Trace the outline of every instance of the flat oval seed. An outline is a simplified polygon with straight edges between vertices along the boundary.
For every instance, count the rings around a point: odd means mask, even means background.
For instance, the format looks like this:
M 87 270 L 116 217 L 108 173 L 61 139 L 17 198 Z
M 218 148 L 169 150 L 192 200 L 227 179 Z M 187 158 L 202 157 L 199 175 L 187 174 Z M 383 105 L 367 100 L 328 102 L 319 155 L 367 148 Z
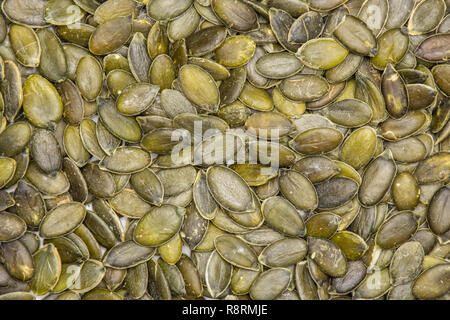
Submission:
M 348 48 L 352 52 L 359 55 L 368 56 L 372 56 L 376 54 L 377 48 L 377 44 L 375 36 L 365 23 L 356 17 L 350 15 L 346 15 L 341 22 L 336 28 L 333 33 L 340 42 Z
M 279 86 L 279 88 L 283 95 L 289 99 L 295 101 L 309 102 L 317 100 L 329 91 L 329 85 L 325 79 L 319 76 L 315 75 L 309 75 L 304 74 L 300 75 L 295 75 L 283 80 Z
M 186 46 L 190 55 L 195 56 L 202 56 L 213 51 L 219 47 L 225 40 L 226 36 L 228 33 L 227 29 L 222 26 L 211 26 L 211 27 L 199 30 L 186 38 Z
M 324 209 L 330 209 L 342 206 L 351 200 L 355 196 L 358 191 L 358 184 L 354 180 L 346 178 L 339 177 L 337 178 L 332 178 L 315 186 L 318 197 L 318 207 Z
M 446 233 L 450 228 L 450 217 L 449 213 L 450 201 L 450 189 L 447 187 L 443 187 L 434 194 L 432 199 L 429 205 L 427 215 L 427 221 L 429 225 L 431 230 L 436 234 L 440 235 Z
M 26 229 L 26 224 L 21 218 L 16 215 L 6 212 L 2 212 L 0 215 L 0 242 L 7 242 L 15 240 L 20 238 L 25 233 Z
M 161 181 L 155 173 L 150 169 L 144 169 L 142 172 L 131 174 L 130 182 L 134 189 L 138 194 L 142 198 L 147 201 L 158 206 L 160 206 L 162 203 L 164 195 L 164 189 L 163 185 Z
M 253 283 L 250 289 L 250 296 L 252 300 L 270 300 L 274 299 L 280 295 L 288 286 L 291 280 L 291 273 L 288 269 L 282 268 L 274 268 L 261 273 L 258 277 Z
M 57 283 L 59 279 L 61 272 L 62 267 L 60 257 L 56 248 L 53 244 L 47 244 L 36 252 L 33 256 L 33 263 L 35 267 L 35 274 L 30 283 L 31 289 L 33 293 L 39 296 L 44 295 L 53 289 Z
M 449 64 L 446 64 L 442 65 L 438 65 L 432 68 L 432 73 L 435 81 L 438 86 L 445 95 L 448 96 L 450 95 L 450 86 L 448 82 L 450 70 L 450 66 Z
M 419 196 L 420 192 L 418 183 L 414 176 L 408 172 L 400 172 L 395 178 L 392 185 L 392 196 L 397 209 L 402 210 L 412 210 L 416 207 L 419 202 Z
M 214 244 L 217 251 L 224 260 L 231 264 L 240 268 L 257 271 L 259 270 L 259 265 L 257 257 L 255 253 L 252 248 L 245 243 L 245 242 L 234 236 L 225 234 L 218 237 L 214 240 Z
M 47 23 L 44 19 L 44 14 L 47 1 L 43 0 L 27 0 L 23 1 L 19 0 L 5 0 L 2 4 L 2 10 L 6 17 L 12 21 L 16 23 L 27 25 L 31 27 L 42 27 L 47 25 Z
M 444 181 L 450 176 L 450 168 L 449 164 L 450 154 L 449 152 L 441 152 L 436 154 L 421 162 L 414 173 L 415 177 L 416 177 L 419 184 L 425 184 L 437 182 Z
M 77 228 L 83 221 L 85 217 L 86 213 L 84 206 L 80 203 L 76 202 L 66 203 L 59 206 L 47 213 L 44 217 L 41 223 L 39 231 L 40 236 L 46 239 L 56 238 L 67 234 L 71 232 Z
M 63 116 L 65 121 L 69 124 L 74 125 L 78 125 L 83 118 L 85 114 L 84 109 L 84 101 L 78 88 L 70 79 L 66 79 L 56 85 L 56 88 L 61 97 L 63 104 Z
M 272 100 L 269 94 L 265 90 L 256 87 L 246 81 L 239 96 L 239 100 L 245 104 L 249 108 L 260 111 L 269 111 L 273 110 L 274 105 Z
M 307 253 L 307 246 L 306 241 L 302 239 L 290 238 L 284 238 L 286 239 L 279 240 L 272 243 L 263 249 L 258 258 L 260 263 L 271 268 L 282 267 L 287 267 L 295 264 L 299 262 L 305 258 Z
M 114 0 L 98 5 L 98 2 L 93 14 L 95 22 L 98 24 L 104 23 L 104 22 L 113 18 L 127 16 L 134 13 L 136 8 L 136 3 L 132 1 L 128 0 Z M 92 1 L 88 1 L 91 2 L 96 2 Z
M 390 266 L 390 271 L 392 279 L 394 285 L 405 284 L 416 279 L 420 272 L 421 271 L 424 258 L 424 250 L 422 246 L 419 242 L 415 241 L 410 241 L 400 246 L 395 252 L 392 258 Z
M 322 11 L 328 11 L 336 8 L 340 6 L 346 2 L 346 0 L 333 0 L 329 1 L 321 0 L 308 0 L 307 4 L 308 2 L 309 7 L 315 10 Z
M 376 269 L 373 273 L 369 273 L 361 283 L 357 289 L 355 290 L 354 295 L 355 299 L 374 299 L 379 297 L 385 294 L 389 289 L 391 285 L 391 279 L 388 267 L 383 269 Z M 373 285 L 373 283 L 377 283 L 379 285 Z
M 392 216 L 388 219 L 380 226 L 379 230 L 376 235 L 375 241 L 377 245 L 384 249 L 388 249 L 396 247 L 409 240 L 416 231 L 418 227 L 417 216 L 413 212 L 409 211 L 402 211 Z
M 10 28 L 9 34 L 11 45 L 18 62 L 27 67 L 35 67 L 39 66 L 41 54 L 41 46 L 38 38 L 35 32 L 31 28 L 24 26 L 14 24 Z
M 444 295 L 449 290 L 450 286 L 450 264 L 444 263 L 445 264 L 440 264 L 426 270 L 418 277 L 414 283 L 412 292 L 416 298 L 425 300 L 438 298 Z
M 70 289 L 78 293 L 85 293 L 90 291 L 98 285 L 101 281 L 105 275 L 106 269 L 102 263 L 96 260 L 91 260 L 91 259 L 84 262 L 81 268 L 79 276 L 76 280 L 74 284 Z
M 330 240 L 338 246 L 343 252 L 345 256 L 348 260 L 357 260 L 363 256 L 368 249 L 368 246 L 364 240 L 358 235 L 349 231 L 340 231 L 333 235 Z
M 80 135 L 83 145 L 89 153 L 98 159 L 103 159 L 106 154 L 101 147 L 98 141 L 96 134 L 96 124 L 91 118 L 86 118 L 81 121 L 80 126 Z
M 168 0 L 170 1 L 162 0 L 155 0 L 148 3 L 146 7 L 147 9 L 147 14 L 153 19 L 160 21 L 171 20 L 186 11 L 192 4 L 193 0 Z
M 324 110 L 323 114 L 332 121 L 340 126 L 352 128 L 361 126 L 368 123 L 372 118 L 372 110 L 368 104 L 362 101 L 355 99 L 345 99 L 334 103 Z
M 341 277 L 345 275 L 347 271 L 347 262 L 344 254 L 340 248 L 332 242 L 325 239 L 309 237 L 308 240 L 308 250 L 310 258 L 315 262 L 324 273 L 330 276 L 335 277 Z
M 449 56 L 448 52 L 450 47 L 450 34 L 440 34 L 432 35 L 421 42 L 416 49 L 415 54 L 417 57 L 426 61 L 436 63 L 444 63 L 448 60 Z
M 166 89 L 161 91 L 160 97 L 161 99 L 161 106 L 170 118 L 173 118 L 179 114 L 184 113 L 191 113 L 196 114 L 197 110 L 181 92 L 176 90 Z
M 66 154 L 80 167 L 81 167 L 87 164 L 91 157 L 88 151 L 84 147 L 80 133 L 80 128 L 77 126 L 67 125 L 64 131 L 63 143 Z
M 1 93 L 4 101 L 3 113 L 7 120 L 11 122 L 15 119 L 22 105 L 23 99 L 23 93 L 21 75 L 20 71 L 16 63 L 8 60 L 4 62 L 4 81 L 1 81 L 0 84 Z
M 408 25 L 408 31 L 410 35 L 419 35 L 427 33 L 435 30 L 443 18 L 445 14 L 446 5 L 443 0 L 425 0 L 418 4 L 414 9 L 409 20 Z
M 17 163 L 14 159 L 5 157 L 0 157 L 0 188 L 3 188 L 13 177 L 16 170 Z
M 67 70 L 67 64 L 65 54 L 61 42 L 55 34 L 49 29 L 42 29 L 37 31 L 37 35 L 42 49 L 42 53 L 40 58 L 39 71 L 48 79 L 55 82 L 59 82 L 65 79 L 66 74 Z
M 393 64 L 388 64 L 385 69 L 383 73 L 381 85 L 382 94 L 383 94 L 387 110 L 392 117 L 396 119 L 401 118 L 407 113 L 409 105 L 409 98 L 405 83 L 402 78 L 392 65 Z
M 133 239 L 139 244 L 147 246 L 158 246 L 167 242 L 180 230 L 184 219 L 185 209 L 169 205 L 162 205 L 164 206 L 154 208 L 143 217 L 139 221 L 134 232 Z
M 389 30 L 384 33 L 378 38 L 377 43 L 378 50 L 374 57 L 370 59 L 374 67 L 381 70 L 385 68 L 388 63 L 397 64 L 405 55 L 407 51 L 409 43 L 409 37 L 403 33 L 401 29 L 398 28 Z
M 141 130 L 137 121 L 133 118 L 125 116 L 119 113 L 116 108 L 113 100 L 101 99 L 98 102 L 98 113 L 104 125 L 111 133 L 117 137 L 125 140 L 131 142 L 138 142 L 141 140 L 142 134 Z
M 68 191 L 70 186 L 69 182 L 66 176 L 62 171 L 58 171 L 55 175 L 51 175 L 47 174 L 40 169 L 34 162 L 31 162 L 28 167 L 25 176 L 31 184 L 37 188 L 41 192 L 45 194 L 56 196 L 60 195 Z
M 203 69 L 195 65 L 187 64 L 180 68 L 179 73 L 179 82 L 183 92 L 190 101 L 201 108 L 210 111 L 216 111 L 220 100 L 218 88 L 211 75 Z
M 325 70 L 330 69 L 338 65 L 345 59 L 348 54 L 348 50 L 340 44 L 335 40 L 331 38 L 322 38 L 308 41 L 298 49 L 296 55 L 300 60 L 304 64 L 310 68 L 314 69 Z
M 250 60 L 253 55 L 255 51 L 256 44 L 253 39 L 247 36 L 241 35 L 237 35 L 229 38 L 224 41 L 220 47 L 216 49 L 215 54 L 215 58 L 217 62 L 228 68 L 234 68 L 239 67 L 246 64 Z
M 356 261 L 348 261 L 348 269 L 347 273 L 343 277 L 333 278 L 331 282 L 331 291 L 340 294 L 345 294 L 354 290 L 363 280 L 366 275 L 367 268 L 362 261 L 358 260 Z
M 369 207 L 374 205 L 380 202 L 390 187 L 396 175 L 397 167 L 392 157 L 390 150 L 387 150 L 371 162 L 367 167 L 362 178 L 362 182 L 359 190 L 358 197 L 362 205 Z
M 109 20 L 98 26 L 91 36 L 89 42 L 89 49 L 93 54 L 98 55 L 105 55 L 112 52 L 116 50 L 126 43 L 130 37 L 132 30 L 132 15 L 127 17 L 119 17 Z
M 340 145 L 343 140 L 343 135 L 339 130 L 331 128 L 314 128 L 303 132 L 299 133 L 294 139 L 289 142 L 290 147 L 296 151 L 303 154 L 310 155 L 316 155 L 326 153 L 331 151 L 335 149 Z
M 41 169 L 47 173 L 52 173 L 57 171 L 61 169 L 62 162 L 62 158 L 59 146 L 57 141 L 53 134 L 50 131 L 42 129 L 38 129 L 34 131 L 34 132 L 30 142 L 30 151 L 33 158 L 36 163 Z
M 290 120 L 282 114 L 274 112 L 259 112 L 261 113 L 256 113 L 250 116 L 245 123 L 245 129 L 254 132 L 257 136 L 262 137 L 266 139 L 276 139 L 287 135 L 295 130 L 294 126 Z
M 75 72 L 77 86 L 81 94 L 86 100 L 91 101 L 95 100 L 98 96 L 102 88 L 103 78 L 103 72 L 100 64 L 97 59 L 91 56 L 85 56 L 80 59 Z
M 250 188 L 244 180 L 234 171 L 228 168 L 220 166 L 209 167 L 206 173 L 206 178 L 209 190 L 214 199 L 217 201 L 220 206 L 229 211 L 240 213 L 242 213 L 254 211 L 255 207 Z
M 418 132 L 426 125 L 429 120 L 428 118 L 428 114 L 422 110 L 415 110 L 407 113 L 403 118 L 399 119 L 389 119 L 383 122 L 380 127 L 382 136 L 385 140 L 393 141 L 408 137 Z
M 279 181 L 280 185 L 280 190 L 284 197 L 292 203 L 296 208 L 304 210 L 311 211 L 317 208 L 318 204 L 318 200 L 316 191 L 314 187 L 310 181 L 304 176 L 300 173 L 294 170 L 285 170 L 280 173 Z
M 139 245 L 132 241 L 126 241 L 118 244 L 110 249 L 106 254 L 103 260 L 104 265 L 112 268 L 119 269 L 125 269 L 136 266 L 147 261 L 151 259 L 154 254 L 156 249 L 152 247 L 147 247 Z
M 376 37 L 377 36 L 385 24 L 388 17 L 388 13 L 389 5 L 388 0 L 368 0 L 363 3 L 358 13 L 358 18 L 366 23 L 368 27 L 373 33 Z
M 126 174 L 138 172 L 142 170 L 150 165 L 152 161 L 151 155 L 145 151 L 138 147 L 118 147 L 111 156 L 106 156 L 99 164 L 100 168 L 119 174 Z
M 47 80 L 43 77 L 39 75 L 31 75 L 25 80 L 23 90 L 23 108 L 26 118 L 35 126 L 43 128 L 53 128 L 57 122 L 61 119 L 63 112 L 62 100 L 54 86 Z
M 235 30 L 239 32 L 247 32 L 258 28 L 257 14 L 250 6 L 245 3 L 240 1 L 236 2 L 233 0 L 211 0 L 211 6 L 218 18 L 223 21 L 226 26 Z
M 272 197 L 265 200 L 262 205 L 262 210 L 266 223 L 276 230 L 281 232 L 290 236 L 304 236 L 305 232 L 305 225 L 301 216 L 296 209 L 290 202 L 285 199 L 281 197 Z
M 218 251 L 213 251 L 208 260 L 206 267 L 205 277 L 206 279 L 206 285 L 210 294 L 211 294 L 212 298 L 217 298 L 226 290 L 229 285 L 231 281 L 231 277 L 233 269 L 232 265 L 226 262 L 217 252 Z
M 274 79 L 283 79 L 293 75 L 300 71 L 303 67 L 303 65 L 296 56 L 290 53 L 284 52 L 278 53 L 271 53 L 264 56 L 258 59 L 255 66 L 257 72 L 264 77 Z

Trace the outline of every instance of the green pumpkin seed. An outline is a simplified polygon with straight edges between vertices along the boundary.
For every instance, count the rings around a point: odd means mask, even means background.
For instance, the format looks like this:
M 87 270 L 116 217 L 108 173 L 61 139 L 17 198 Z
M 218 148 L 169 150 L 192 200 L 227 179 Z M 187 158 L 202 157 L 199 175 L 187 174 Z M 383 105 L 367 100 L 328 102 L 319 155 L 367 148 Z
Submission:
M 8 60 L 4 62 L 4 81 L 1 81 L 0 86 L 2 97 L 4 101 L 4 108 L 3 112 L 5 116 L 8 121 L 13 121 L 17 115 L 22 104 L 23 100 L 23 94 L 21 76 L 20 72 L 16 63 Z
M 349 51 L 341 45 L 335 40 L 330 38 L 322 38 L 308 41 L 298 49 L 296 55 L 300 60 L 304 64 L 310 68 L 315 69 L 323 70 L 330 69 L 336 66 L 342 62 L 346 57 Z
M 392 185 L 392 195 L 394 202 L 396 206 L 399 210 L 413 210 L 417 205 L 419 201 L 419 186 L 416 179 L 411 173 L 405 172 L 400 172 L 395 178 Z
M 39 66 L 40 62 L 41 53 L 42 51 L 38 36 L 36 34 L 31 28 L 24 26 L 13 24 L 10 29 L 10 36 L 11 46 L 13 50 L 18 62 L 27 67 L 35 67 Z
M 289 36 L 289 32 L 291 27 L 295 20 L 289 13 L 283 10 L 275 8 L 269 8 L 269 19 L 271 28 L 279 44 L 284 48 L 289 51 L 294 53 L 298 50 L 299 46 L 298 44 L 288 42 Z
M 47 174 L 40 169 L 34 162 L 31 162 L 28 167 L 25 176 L 33 186 L 41 192 L 50 195 L 55 196 L 60 195 L 68 191 L 69 187 L 70 187 L 69 182 L 66 176 L 63 172 L 59 171 L 55 175 L 51 175 Z
M 146 152 L 138 147 L 118 147 L 111 156 L 106 156 L 99 164 L 100 168 L 107 170 L 114 173 L 121 174 L 126 174 L 138 172 L 149 166 L 152 162 L 151 155 Z
M 240 35 L 238 36 L 234 36 L 227 39 L 216 49 L 215 53 L 215 57 L 217 62 L 228 68 L 234 68 L 242 66 L 246 64 L 254 54 L 256 45 L 253 39 L 247 36 Z
M 203 109 L 213 111 L 217 110 L 220 98 L 219 95 L 219 91 L 211 75 L 199 67 L 191 64 L 187 64 L 180 68 L 179 73 L 179 79 L 181 88 L 188 99 L 194 104 Z
M 42 51 L 41 58 L 40 56 L 39 70 L 46 78 L 55 82 L 59 82 L 64 80 L 66 74 L 67 68 L 66 58 L 64 52 L 62 45 L 60 41 L 54 33 L 48 29 L 42 29 L 37 31 L 37 35 Z
M 361 283 L 354 293 L 354 299 L 374 299 L 379 297 L 386 293 L 389 289 L 391 285 L 391 279 L 388 267 L 383 269 L 375 270 L 373 273 L 369 273 L 368 275 Z M 373 285 L 375 283 L 378 285 Z
M 98 55 L 105 55 L 110 53 L 116 50 L 126 43 L 130 37 L 132 29 L 132 19 L 131 15 L 126 17 L 119 17 L 109 20 L 98 26 L 91 36 L 89 42 L 89 49 L 93 54 Z
M 62 100 L 54 86 L 46 79 L 39 75 L 30 75 L 25 81 L 23 89 L 23 108 L 26 118 L 35 126 L 43 128 L 51 128 L 62 118 L 63 109 Z
M 369 207 L 379 203 L 383 198 L 391 186 L 397 171 L 397 167 L 392 157 L 390 150 L 387 150 L 376 158 L 367 166 L 363 176 L 361 185 L 359 190 L 358 197 L 362 205 Z
M 93 163 L 88 163 L 82 170 L 83 175 L 87 184 L 89 191 L 96 196 L 100 198 L 110 198 L 115 194 L 116 190 L 116 185 L 112 175 L 108 172 L 101 170 L 98 165 Z
M 44 295 L 55 287 L 59 279 L 61 272 L 62 267 L 60 257 L 56 248 L 53 244 L 47 244 L 36 252 L 33 256 L 33 262 L 35 269 L 35 274 L 31 282 L 31 288 L 34 293 L 39 296 Z
M 372 118 L 372 110 L 367 103 L 356 99 L 345 99 L 334 103 L 324 110 L 323 114 L 335 123 L 341 126 L 350 128 L 363 126 L 369 122 Z
M 404 211 L 396 214 L 392 216 L 381 225 L 375 239 L 377 245 L 384 249 L 389 249 L 400 245 L 410 239 L 417 229 L 417 216 L 413 212 L 409 211 Z
M 339 130 L 330 128 L 315 128 L 299 133 L 294 139 L 289 142 L 290 147 L 296 151 L 308 155 L 316 155 L 326 153 L 331 151 L 335 149 L 340 145 L 343 140 L 343 135 Z
M 164 189 L 164 196 L 173 196 L 187 191 L 191 188 L 194 183 L 196 176 L 196 171 L 194 167 L 190 166 L 184 166 L 184 167 L 169 169 L 160 170 L 156 173 L 158 177 L 161 181 L 163 185 Z
M 141 218 L 136 227 L 134 234 L 134 240 L 139 244 L 147 246 L 158 246 L 167 242 L 180 230 L 184 217 L 185 209 L 180 208 L 170 205 L 166 205 L 154 208 L 143 217 Z
M 48 239 L 59 237 L 67 234 L 71 232 L 77 228 L 83 221 L 85 217 L 86 213 L 84 206 L 80 203 L 76 202 L 69 203 L 63 204 L 55 208 L 46 214 L 41 223 L 39 232 L 41 237 Z
M 280 90 L 285 97 L 291 100 L 296 101 L 308 102 L 315 101 L 319 99 L 325 94 L 329 91 L 329 86 L 325 79 L 319 76 L 315 75 L 309 75 L 303 74 L 301 75 L 295 75 L 289 78 L 283 80 L 279 86 Z
M 427 33 L 435 30 L 441 21 L 445 14 L 445 10 L 446 6 L 443 0 L 426 0 L 417 5 L 412 12 L 410 19 L 408 23 L 408 30 L 409 34 L 414 35 L 419 35 Z
M 112 100 L 102 99 L 98 99 L 98 112 L 104 126 L 115 136 L 130 142 L 139 142 L 142 136 L 142 133 L 138 123 L 134 118 L 128 117 L 123 115 L 118 112 Z M 98 131 L 97 134 L 98 137 Z
M 445 233 L 450 229 L 449 222 L 448 212 L 448 208 L 449 189 L 444 187 L 435 193 L 429 205 L 427 215 L 427 221 L 429 225 L 431 230 L 436 234 L 440 235 Z
M 82 140 L 79 126 L 67 125 L 64 131 L 63 143 L 66 154 L 80 167 L 81 167 L 87 164 L 91 157 L 91 156 L 84 146 Z
M 448 54 L 449 40 L 450 36 L 447 34 L 437 34 L 429 37 L 425 39 L 420 43 L 416 49 L 415 54 L 420 59 L 430 62 L 438 63 L 442 62 L 445 63 L 448 59 L 449 55 Z
M 274 79 L 283 79 L 293 75 L 300 71 L 303 67 L 302 63 L 291 53 L 282 52 L 280 53 L 276 53 L 268 54 L 258 59 L 255 66 L 257 72 L 264 77 Z
M 385 68 L 388 63 L 397 64 L 405 55 L 407 51 L 409 43 L 409 37 L 403 33 L 401 29 L 396 28 L 387 31 L 380 36 L 377 40 L 377 44 L 378 50 L 374 57 L 371 59 L 372 65 L 376 68 L 381 70 Z
M 305 258 L 307 253 L 307 248 L 306 241 L 302 239 L 297 239 L 293 238 L 291 239 L 287 238 L 285 239 L 279 240 L 272 243 L 263 250 L 260 255 L 258 259 L 260 263 L 264 265 L 272 268 L 281 267 L 286 267 L 290 266 L 299 262 Z
M 388 17 L 389 9 L 389 0 L 369 0 L 364 2 L 360 9 L 358 14 L 358 18 L 366 23 L 368 28 L 372 31 L 375 36 L 379 34 L 385 24 Z
M 94 19 L 96 23 L 101 24 L 108 20 L 118 17 L 122 17 L 131 15 L 131 14 L 135 13 L 136 6 L 137 6 L 135 2 L 128 0 L 116 0 L 103 3 L 95 8 L 95 13 L 90 13 L 94 15 Z
M 145 262 L 151 259 L 155 252 L 155 248 L 145 247 L 137 244 L 132 241 L 126 241 L 118 244 L 109 250 L 105 256 L 103 261 L 106 266 L 117 269 L 125 269 L 136 266 Z
M 88 24 L 81 23 L 77 23 L 70 25 L 64 25 L 56 27 L 56 34 L 62 39 L 67 41 L 87 48 L 89 44 L 89 40 L 92 34 L 95 30 L 95 27 Z
M 192 4 L 193 0 L 185 0 L 179 1 L 173 0 L 169 0 L 169 2 L 162 0 L 157 0 L 155 1 L 151 1 L 147 6 L 147 14 L 153 19 L 158 21 L 171 20 L 180 15 L 188 9 Z
M 31 136 L 31 127 L 28 123 L 24 122 L 17 122 L 8 126 L 0 135 L 0 151 L 7 156 L 12 157 L 19 154 L 27 145 L 30 140 Z
M 232 265 L 244 269 L 258 271 L 259 267 L 258 259 L 254 250 L 244 242 L 238 238 L 227 234 L 216 237 L 214 241 L 214 245 L 217 251 L 223 259 Z
M 91 290 L 97 286 L 101 281 L 105 275 L 106 269 L 100 261 L 94 260 L 88 260 L 83 263 L 81 268 L 79 276 L 76 280 L 74 285 L 70 289 L 78 293 L 85 293 Z
M 418 277 L 414 283 L 412 292 L 416 298 L 420 299 L 432 299 L 437 298 L 444 295 L 449 289 L 449 282 L 447 281 L 450 268 L 448 263 L 444 264 L 437 265 L 425 271 Z
M 218 251 L 213 251 L 208 260 L 206 267 L 205 277 L 207 289 L 213 298 L 217 298 L 226 290 L 229 285 L 231 281 L 232 270 L 233 270 L 232 266 L 223 259 L 217 252 Z
M 296 209 L 290 202 L 283 198 L 279 197 L 272 197 L 265 200 L 262 205 L 262 210 L 266 223 L 273 228 L 278 231 L 290 236 L 302 236 L 306 234 L 305 225 L 301 216 Z
M 44 19 L 44 14 L 47 1 L 41 0 L 27 0 L 23 1 L 17 0 L 5 0 L 2 4 L 2 10 L 6 17 L 12 21 L 16 23 L 27 25 L 31 27 L 42 27 L 48 24 Z
M 63 117 L 65 121 L 69 124 L 74 125 L 78 125 L 81 121 L 85 115 L 84 108 L 84 101 L 78 88 L 71 80 L 67 79 L 62 82 L 57 84 L 56 88 L 61 97 L 63 104 Z
M 427 126 L 430 120 L 427 112 L 419 110 L 417 111 L 411 111 L 406 114 L 402 119 L 389 119 L 382 123 L 380 127 L 382 136 L 385 140 L 394 141 L 401 139 L 406 138 L 416 133 L 420 132 L 421 129 Z
M 356 17 L 350 15 L 346 15 L 342 20 L 333 33 L 341 43 L 347 47 L 352 52 L 359 55 L 368 56 L 372 56 L 376 54 L 377 48 L 377 44 L 375 36 L 365 23 L 361 20 Z
M 281 294 L 288 286 L 291 280 L 291 273 L 288 269 L 282 268 L 273 268 L 260 274 L 256 280 L 253 283 L 250 289 L 250 297 L 254 300 L 271 300 L 275 298 Z
M 330 1 L 316 0 L 308 0 L 307 2 L 310 8 L 315 10 L 322 11 L 329 11 L 338 7 L 346 2 L 345 0 L 334 0 Z
M 186 38 L 186 46 L 189 54 L 193 56 L 202 56 L 215 50 L 224 42 L 227 34 L 227 29 L 222 26 L 213 26 L 208 28 L 202 29 L 194 33 Z
M 0 215 L 0 221 L 2 222 L 0 228 L 0 242 L 7 242 L 15 240 L 20 238 L 25 233 L 26 229 L 26 225 L 24 221 L 19 217 L 13 214 L 6 212 L 2 212 Z
M 123 216 L 138 219 L 142 217 L 149 212 L 152 208 L 150 204 L 141 199 L 137 193 L 132 189 L 124 189 L 117 194 L 110 200 L 110 204 L 113 209 L 117 212 Z
M 330 276 L 335 277 L 341 277 L 345 275 L 347 271 L 347 262 L 344 254 L 342 250 L 336 245 L 331 241 L 319 238 L 314 238 L 310 237 L 308 240 L 308 248 L 309 256 L 319 267 L 324 273 Z

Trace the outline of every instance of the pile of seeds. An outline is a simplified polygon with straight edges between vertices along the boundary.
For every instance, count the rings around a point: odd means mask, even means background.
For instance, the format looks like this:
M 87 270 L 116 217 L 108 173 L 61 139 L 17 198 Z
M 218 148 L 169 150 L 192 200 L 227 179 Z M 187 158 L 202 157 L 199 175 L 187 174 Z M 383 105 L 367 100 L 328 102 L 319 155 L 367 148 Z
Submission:
M 3 0 L 0 23 L 0 299 L 194 299 L 199 298 L 242 299 L 450 299 L 450 67 L 450 0 Z M 182 150 L 174 136 L 191 138 Z M 227 148 L 224 138 L 233 140 L 233 148 Z

